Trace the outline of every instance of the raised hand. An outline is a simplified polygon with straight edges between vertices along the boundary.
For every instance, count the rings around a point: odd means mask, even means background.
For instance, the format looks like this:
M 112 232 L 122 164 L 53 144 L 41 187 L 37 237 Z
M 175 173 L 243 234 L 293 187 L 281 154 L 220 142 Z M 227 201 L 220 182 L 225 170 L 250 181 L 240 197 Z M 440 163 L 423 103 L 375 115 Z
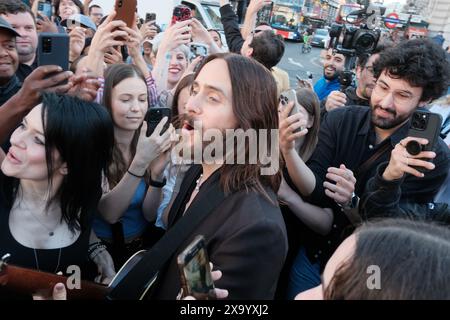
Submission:
M 350 202 L 352 196 L 355 189 L 356 179 L 352 171 L 346 168 L 344 164 L 341 164 L 339 168 L 333 167 L 328 168 L 328 173 L 326 174 L 326 178 L 335 182 L 336 183 L 331 183 L 327 181 L 324 182 L 323 185 L 325 189 L 325 194 L 329 197 L 335 200 L 335 202 L 341 205 L 344 205 Z
M 307 120 L 304 114 L 300 112 L 290 116 L 289 115 L 294 106 L 294 102 L 292 101 L 285 106 L 280 103 L 279 108 L 279 130 L 280 148 L 283 154 L 287 153 L 295 148 L 295 143 L 296 139 L 306 135 L 308 133 L 308 129 L 306 128 Z M 298 132 L 295 132 L 298 128 L 302 129 Z
M 419 178 L 424 177 L 424 173 L 420 172 L 416 167 L 420 167 L 429 170 L 433 170 L 436 166 L 431 162 L 424 159 L 433 159 L 436 157 L 436 153 L 431 151 L 423 151 L 414 156 L 408 153 L 406 149 L 406 146 L 409 141 L 414 140 L 423 145 L 428 144 L 428 140 L 419 138 L 407 137 L 399 142 L 395 147 L 391 153 L 391 156 L 388 164 L 382 176 L 386 181 L 396 180 L 402 178 L 406 172 Z

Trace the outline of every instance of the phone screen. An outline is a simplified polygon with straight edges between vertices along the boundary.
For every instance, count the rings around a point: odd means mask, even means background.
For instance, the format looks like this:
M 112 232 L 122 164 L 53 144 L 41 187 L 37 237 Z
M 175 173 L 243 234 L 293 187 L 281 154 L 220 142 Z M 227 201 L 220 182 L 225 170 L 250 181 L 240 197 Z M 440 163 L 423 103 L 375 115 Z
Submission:
M 182 279 L 183 289 L 186 290 L 185 295 L 191 295 L 198 299 L 208 299 L 215 298 L 214 284 L 212 279 L 208 256 L 206 250 L 204 238 L 201 236 L 197 236 L 189 247 L 179 255 L 178 260 Z
M 46 16 L 47 18 L 51 19 L 52 15 L 52 4 L 48 2 L 40 1 L 39 0 L 38 6 L 38 10 L 41 14 Z

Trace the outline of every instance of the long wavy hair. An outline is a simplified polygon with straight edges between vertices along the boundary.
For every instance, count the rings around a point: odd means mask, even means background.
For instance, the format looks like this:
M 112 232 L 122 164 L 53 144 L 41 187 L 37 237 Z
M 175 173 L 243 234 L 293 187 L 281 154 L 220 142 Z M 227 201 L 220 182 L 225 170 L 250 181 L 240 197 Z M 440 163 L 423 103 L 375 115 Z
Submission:
M 238 125 L 236 129 L 241 129 L 245 131 L 249 129 L 259 130 L 266 129 L 269 133 L 264 139 L 269 151 L 272 145 L 270 129 L 279 129 L 277 105 L 278 104 L 276 83 L 270 72 L 261 64 L 253 59 L 246 58 L 240 55 L 228 53 L 209 55 L 203 62 L 195 74 L 196 79 L 206 64 L 216 59 L 223 59 L 227 64 L 232 86 L 232 109 Z M 244 189 L 257 191 L 270 199 L 264 187 L 270 187 L 274 192 L 278 191 L 281 181 L 281 174 L 280 170 L 271 175 L 261 175 L 261 169 L 265 167 L 259 161 L 259 149 L 258 152 L 258 162 L 254 164 L 235 164 L 225 164 L 220 168 L 221 174 L 220 182 L 224 191 L 228 193 Z M 249 142 L 246 138 L 244 151 L 246 159 L 250 159 Z M 271 159 L 271 163 L 278 161 L 279 169 L 281 160 L 278 149 L 276 155 Z M 237 158 L 237 148 L 235 144 L 234 154 Z M 260 138 L 258 137 L 257 145 L 260 146 Z
M 126 79 L 135 78 L 141 79 L 145 83 L 145 78 L 141 71 L 136 66 L 127 64 L 114 64 L 107 68 L 105 72 L 105 81 L 103 99 L 103 104 L 106 108 L 112 117 L 112 91 L 117 85 Z M 111 188 L 118 184 L 131 164 L 126 162 L 122 153 L 117 144 L 118 143 L 114 143 L 113 154 L 113 160 L 111 164 L 108 176 L 107 176 L 110 187 Z M 133 137 L 130 148 L 131 152 L 130 162 L 131 162 L 135 155 L 140 132 L 140 127 L 136 131 Z M 145 179 L 149 179 L 147 173 Z

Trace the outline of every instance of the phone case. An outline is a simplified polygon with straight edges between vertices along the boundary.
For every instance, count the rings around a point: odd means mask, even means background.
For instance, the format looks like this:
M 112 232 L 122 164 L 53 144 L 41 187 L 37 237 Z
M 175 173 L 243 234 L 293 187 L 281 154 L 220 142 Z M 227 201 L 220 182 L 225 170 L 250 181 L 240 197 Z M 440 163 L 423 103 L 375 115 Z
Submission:
M 438 139 L 439 135 L 442 125 L 442 116 L 436 113 L 425 111 L 415 111 L 411 119 L 410 127 L 408 132 L 408 136 L 428 139 L 429 143 L 423 147 L 423 151 L 432 151 Z
M 152 107 L 154 108 L 149 108 L 145 117 L 145 119 L 147 122 L 147 131 L 146 133 L 147 137 L 151 136 L 151 135 L 154 131 L 156 127 L 159 123 L 164 117 L 168 117 L 168 120 L 164 126 L 162 131 L 161 134 L 162 134 L 168 129 L 171 122 L 171 109 L 166 107 Z
M 415 111 L 411 119 L 410 126 L 408 133 L 408 136 L 412 137 L 425 138 L 430 142 L 426 145 L 422 146 L 422 151 L 432 151 L 438 139 L 439 135 L 442 125 L 442 119 L 441 115 L 434 113 L 426 111 Z M 424 173 L 429 171 L 423 167 L 411 166 L 420 172 Z M 427 161 L 431 161 L 433 160 L 427 159 L 422 159 Z
M 53 14 L 53 6 L 51 1 L 39 1 L 38 4 L 38 8 L 37 10 L 48 18 L 51 19 Z
M 195 297 L 198 299 L 215 299 L 214 285 L 209 264 L 209 260 L 206 249 L 204 236 L 198 234 L 194 239 L 189 246 L 178 255 L 177 259 L 183 291 L 184 296 L 190 295 Z
M 187 6 L 183 5 L 179 5 L 174 8 L 172 18 L 171 25 L 176 24 L 174 23 L 179 22 L 191 19 L 191 9 Z
M 47 65 L 58 65 L 65 71 L 69 70 L 69 44 L 70 38 L 68 34 L 54 33 L 39 33 L 38 50 L 38 66 Z
M 201 56 L 205 57 L 208 56 L 208 47 L 205 45 L 201 43 L 196 43 L 193 42 L 189 43 L 189 46 L 191 54 L 191 60 L 195 59 L 196 57 Z
M 120 20 L 124 21 L 129 28 L 133 28 L 132 27 L 134 23 L 135 15 L 137 7 L 137 0 L 116 0 L 115 4 L 115 8 L 116 14 L 115 20 Z
M 146 23 L 151 21 L 155 21 L 156 19 L 156 14 L 154 13 L 146 13 L 145 23 L 146 21 Z
M 298 103 L 296 94 L 295 90 L 291 89 L 285 91 L 280 94 L 280 102 L 286 107 L 289 102 L 294 101 L 294 106 L 289 114 L 289 116 L 291 116 L 299 112 L 299 103 Z M 294 133 L 301 132 L 302 128 L 299 128 L 294 131 Z

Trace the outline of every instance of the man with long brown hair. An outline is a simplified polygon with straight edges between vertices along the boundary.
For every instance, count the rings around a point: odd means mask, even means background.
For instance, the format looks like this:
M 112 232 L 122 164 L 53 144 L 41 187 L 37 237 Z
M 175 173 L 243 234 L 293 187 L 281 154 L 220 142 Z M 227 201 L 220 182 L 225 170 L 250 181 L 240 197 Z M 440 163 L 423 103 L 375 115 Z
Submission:
M 233 157 L 223 157 L 218 161 L 212 162 L 203 157 L 201 163 L 193 166 L 186 174 L 177 197 L 171 208 L 168 219 L 168 230 L 182 217 L 192 215 L 195 208 L 203 209 L 208 201 L 208 192 L 213 188 L 217 188 L 223 199 L 194 230 L 172 258 L 167 268 L 160 278 L 160 283 L 155 295 L 157 299 L 173 299 L 180 290 L 180 281 L 175 257 L 199 234 L 205 235 L 209 260 L 221 270 L 223 275 L 216 285 L 229 291 L 229 299 L 272 299 L 280 272 L 287 252 L 286 230 L 277 201 L 276 193 L 279 187 L 281 178 L 278 163 L 271 174 L 264 175 L 264 166 L 260 160 L 255 163 L 236 164 L 232 163 L 241 154 L 235 152 Z M 259 62 L 234 54 L 209 55 L 196 74 L 191 91 L 191 96 L 186 106 L 187 116 L 182 130 L 184 142 L 194 153 L 199 152 L 204 153 L 211 143 L 203 141 L 210 141 L 205 135 L 208 130 L 214 129 L 224 133 L 233 130 L 265 132 L 278 128 L 276 85 L 269 72 Z M 272 146 L 272 142 L 277 144 L 277 137 L 274 142 L 270 136 L 263 137 L 259 134 L 257 144 Z M 223 141 L 235 151 L 238 151 L 238 142 L 228 136 Z M 251 142 L 247 140 L 241 151 L 251 159 Z M 272 153 L 271 162 L 279 162 L 279 151 Z M 193 129 L 199 121 L 202 125 L 202 132 Z

